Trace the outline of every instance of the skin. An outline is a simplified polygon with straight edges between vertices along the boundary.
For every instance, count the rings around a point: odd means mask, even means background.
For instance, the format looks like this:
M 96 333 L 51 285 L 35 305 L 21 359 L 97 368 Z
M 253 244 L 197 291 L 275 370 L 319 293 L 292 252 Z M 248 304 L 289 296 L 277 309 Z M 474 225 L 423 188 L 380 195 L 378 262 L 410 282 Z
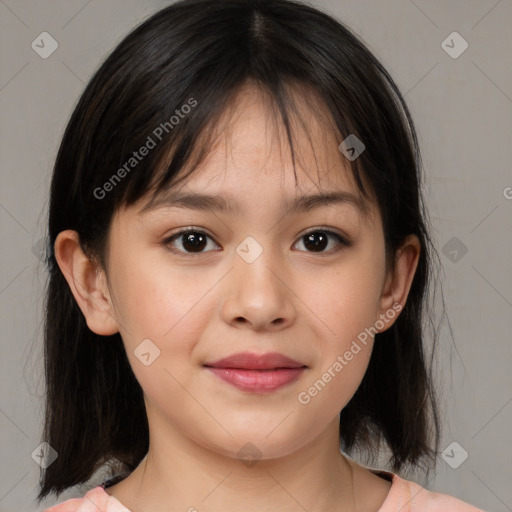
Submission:
M 224 116 L 219 138 L 206 160 L 181 187 L 183 191 L 216 194 L 238 200 L 243 210 L 237 215 L 167 206 L 140 214 L 149 196 L 130 207 L 116 211 L 108 238 L 108 269 L 102 269 L 81 252 L 76 231 L 62 231 L 55 242 L 56 259 L 92 331 L 104 336 L 120 331 L 130 364 L 144 392 L 150 431 L 150 452 L 127 479 L 105 490 L 133 512 L 188 510 L 215 511 L 377 511 L 389 493 L 390 483 L 340 453 L 338 432 L 340 413 L 357 389 L 366 371 L 374 338 L 305 406 L 297 400 L 299 392 L 306 391 L 350 347 L 353 340 L 396 304 L 405 305 L 420 253 L 418 238 L 410 236 L 396 255 L 395 271 L 386 271 L 383 233 L 380 214 L 374 201 L 368 202 L 370 215 L 367 219 L 349 204 L 325 206 L 307 213 L 282 216 L 282 200 L 304 194 L 343 190 L 358 195 L 358 190 L 338 148 L 339 142 L 327 124 L 318 122 L 306 105 L 298 98 L 311 140 L 297 127 L 295 148 L 300 152 L 296 187 L 290 154 L 276 141 L 283 133 L 281 126 L 269 123 L 270 114 L 258 90 L 247 85 L 236 99 L 231 116 Z M 269 394 L 257 394 L 239 390 L 210 373 L 202 364 L 242 351 L 280 352 L 308 366 L 299 379 Z M 303 234 L 322 226 L 347 237 L 353 244 L 334 252 L 340 243 L 332 234 L 323 253 L 313 252 Z M 183 236 L 165 247 L 163 239 L 190 225 L 211 237 L 200 253 L 193 253 Z M 235 250 L 247 236 L 252 236 L 264 251 L 249 264 Z M 160 355 L 146 367 L 133 352 L 147 338 L 160 349 Z M 247 465 L 239 451 L 250 441 L 261 453 L 255 465 Z M 398 315 L 380 330 L 389 329 Z

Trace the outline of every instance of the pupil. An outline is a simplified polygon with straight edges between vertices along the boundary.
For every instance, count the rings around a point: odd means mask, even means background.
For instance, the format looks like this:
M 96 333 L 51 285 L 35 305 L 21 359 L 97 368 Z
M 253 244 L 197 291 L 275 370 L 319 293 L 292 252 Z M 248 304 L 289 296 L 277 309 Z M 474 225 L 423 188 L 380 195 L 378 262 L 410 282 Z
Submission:
M 192 252 L 197 251 L 201 251 L 206 244 L 206 237 L 199 233 L 190 233 L 185 235 L 185 239 L 183 243 L 184 247 L 188 250 L 190 247 L 192 250 Z M 189 247 L 186 245 L 189 244 Z
M 306 241 L 305 246 L 315 252 L 319 252 L 326 248 L 327 243 L 327 238 L 324 234 L 317 232 L 306 235 Z

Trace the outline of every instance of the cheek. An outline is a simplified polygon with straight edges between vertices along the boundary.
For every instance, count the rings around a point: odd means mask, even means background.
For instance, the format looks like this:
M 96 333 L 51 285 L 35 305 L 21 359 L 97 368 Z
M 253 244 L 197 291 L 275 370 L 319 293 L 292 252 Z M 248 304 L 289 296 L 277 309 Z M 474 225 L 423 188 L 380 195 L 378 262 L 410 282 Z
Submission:
M 302 296 L 306 297 L 306 304 L 323 325 L 325 330 L 322 338 L 330 338 L 341 349 L 346 342 L 355 337 L 365 328 L 373 325 L 378 317 L 384 263 L 368 251 L 364 253 L 360 251 L 347 256 L 336 268 L 329 268 L 324 271 L 311 274 L 302 281 Z
M 337 323 L 333 320 L 337 335 L 320 340 L 320 346 L 318 352 L 319 358 L 315 363 L 309 376 L 305 381 L 296 398 L 303 412 L 311 423 L 326 424 L 334 418 L 347 404 L 353 397 L 360 385 L 367 370 L 373 347 L 373 338 L 364 331 L 365 317 L 364 312 L 352 316 L 339 313 Z
M 310 325 L 316 325 L 314 335 L 321 347 L 317 352 L 318 358 L 315 362 L 315 369 L 307 383 L 305 400 L 311 399 L 326 405 L 326 411 L 336 412 L 343 408 L 356 391 L 367 369 L 373 346 L 374 327 L 378 319 L 379 303 L 384 262 L 375 256 L 378 252 L 367 251 L 355 253 L 345 259 L 334 271 L 330 269 L 323 275 L 319 273 L 304 280 L 303 294 L 307 297 L 308 313 L 315 319 Z
M 121 334 L 131 366 L 142 387 L 149 396 L 159 397 L 180 396 L 182 389 L 178 382 L 186 386 L 190 385 L 190 367 L 193 350 L 211 320 L 212 311 L 215 307 L 215 293 L 207 293 L 218 280 L 218 276 L 197 272 L 188 271 L 169 265 L 159 257 L 150 262 L 141 257 L 137 258 L 134 252 L 132 257 L 119 262 L 114 276 L 119 309 L 123 319 Z M 149 366 L 145 366 L 137 356 L 147 346 L 153 358 L 153 352 L 158 355 Z
M 205 293 L 208 289 L 204 277 L 198 273 L 184 272 L 178 268 L 168 265 L 160 258 L 140 264 L 144 258 L 131 258 L 125 260 L 118 265 L 115 276 L 116 302 L 123 319 L 124 333 L 135 342 L 139 339 L 150 338 L 167 341 L 177 338 L 184 339 L 182 331 L 186 329 L 190 338 L 190 327 L 199 328 L 202 324 L 200 309 L 197 305 L 204 300 Z

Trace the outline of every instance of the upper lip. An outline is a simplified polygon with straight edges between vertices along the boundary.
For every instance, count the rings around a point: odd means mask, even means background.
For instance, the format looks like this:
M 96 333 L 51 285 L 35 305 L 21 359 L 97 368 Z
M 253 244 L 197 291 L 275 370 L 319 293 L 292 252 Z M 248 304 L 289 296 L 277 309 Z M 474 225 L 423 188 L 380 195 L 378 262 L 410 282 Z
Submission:
M 205 363 L 205 366 L 211 367 L 222 368 L 247 369 L 258 370 L 263 370 L 283 368 L 297 368 L 304 367 L 307 366 L 282 354 L 274 352 L 259 355 L 254 353 L 245 352 L 235 354 L 210 363 Z

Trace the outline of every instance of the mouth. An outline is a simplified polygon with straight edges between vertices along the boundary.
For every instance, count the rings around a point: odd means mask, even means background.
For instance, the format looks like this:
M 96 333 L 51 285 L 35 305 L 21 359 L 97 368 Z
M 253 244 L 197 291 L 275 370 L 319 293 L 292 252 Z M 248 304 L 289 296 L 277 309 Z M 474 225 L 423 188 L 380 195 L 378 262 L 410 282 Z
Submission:
M 270 353 L 259 355 L 251 353 L 239 353 L 217 361 L 202 365 L 224 381 L 244 391 L 256 393 L 266 393 L 274 391 L 298 379 L 307 366 L 282 354 Z

